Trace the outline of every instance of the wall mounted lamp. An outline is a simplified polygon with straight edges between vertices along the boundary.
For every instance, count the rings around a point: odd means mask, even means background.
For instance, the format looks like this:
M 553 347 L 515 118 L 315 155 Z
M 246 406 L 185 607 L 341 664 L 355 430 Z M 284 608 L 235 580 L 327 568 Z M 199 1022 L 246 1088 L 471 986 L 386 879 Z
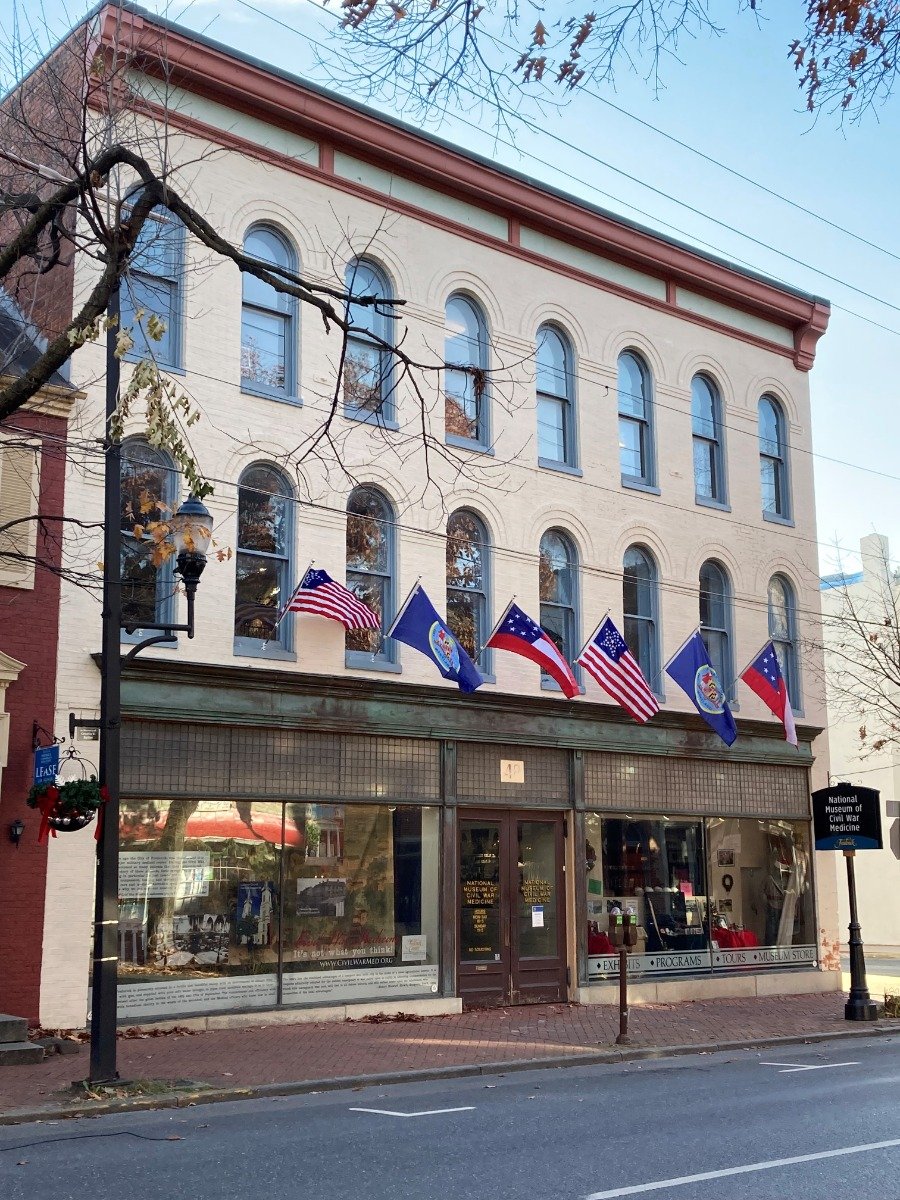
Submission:
M 21 818 L 17 818 L 10 823 L 8 832 L 10 840 L 17 849 L 20 841 L 25 829 L 25 823 Z

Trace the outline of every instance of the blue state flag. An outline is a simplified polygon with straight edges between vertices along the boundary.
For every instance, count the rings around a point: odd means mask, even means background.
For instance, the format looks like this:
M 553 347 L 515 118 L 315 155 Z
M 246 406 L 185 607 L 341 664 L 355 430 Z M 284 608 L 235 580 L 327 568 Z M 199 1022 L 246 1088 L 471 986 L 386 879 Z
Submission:
M 457 683 L 461 691 L 469 693 L 474 691 L 485 681 L 471 659 L 440 617 L 421 586 L 417 585 L 386 635 L 403 642 L 422 653 L 434 661 L 443 677 Z
M 729 747 L 737 738 L 737 728 L 732 714 L 726 700 L 726 693 L 718 674 L 710 661 L 710 655 L 700 633 L 696 632 L 666 665 L 666 672 L 690 698 L 700 714 Z

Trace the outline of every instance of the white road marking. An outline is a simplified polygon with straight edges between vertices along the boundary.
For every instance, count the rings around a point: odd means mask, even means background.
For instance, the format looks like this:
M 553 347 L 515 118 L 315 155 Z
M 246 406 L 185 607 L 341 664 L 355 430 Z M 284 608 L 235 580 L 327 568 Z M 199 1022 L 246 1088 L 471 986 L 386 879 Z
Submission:
M 856 1065 L 860 1065 L 860 1062 L 843 1062 L 812 1065 L 789 1064 L 769 1062 L 761 1062 L 759 1065 L 782 1068 L 778 1073 L 793 1073 L 803 1071 L 809 1071 Z
M 424 1116 L 437 1115 L 449 1113 L 475 1110 L 475 1106 L 461 1106 L 463 1107 L 446 1108 L 434 1110 L 428 1110 L 417 1112 L 400 1112 L 391 1110 L 387 1110 L 368 1108 L 350 1108 L 351 1111 L 376 1114 L 402 1118 L 408 1118 Z
M 858 1145 L 809 1154 L 761 1162 L 647 1183 L 629 1186 L 622 1188 L 592 1193 L 585 1200 L 610 1200 L 614 1198 L 641 1194 L 673 1187 L 787 1166 L 900 1146 L 900 1138 L 873 1143 Z

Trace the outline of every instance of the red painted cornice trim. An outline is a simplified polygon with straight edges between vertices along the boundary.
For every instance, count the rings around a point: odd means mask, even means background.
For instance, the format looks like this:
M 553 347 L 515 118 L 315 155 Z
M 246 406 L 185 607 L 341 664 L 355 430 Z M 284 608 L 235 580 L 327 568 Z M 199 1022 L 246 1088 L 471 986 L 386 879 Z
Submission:
M 119 46 L 148 74 L 160 76 L 165 62 L 167 82 L 328 146 L 319 165 L 328 172 L 336 149 L 506 218 L 512 231 L 523 225 L 666 282 L 668 307 L 678 285 L 790 330 L 794 338 L 793 365 L 806 372 L 813 365 L 816 343 L 827 326 L 830 308 L 825 301 L 799 295 L 587 208 L 577 203 L 381 119 L 376 113 L 353 107 L 161 24 L 124 8 L 108 7 L 102 15 L 102 40 L 112 47 Z M 716 322 L 701 322 L 772 349 L 776 344 Z M 629 290 L 630 295 L 644 301 L 647 297 Z M 675 309 L 678 315 L 690 319 L 684 310 Z

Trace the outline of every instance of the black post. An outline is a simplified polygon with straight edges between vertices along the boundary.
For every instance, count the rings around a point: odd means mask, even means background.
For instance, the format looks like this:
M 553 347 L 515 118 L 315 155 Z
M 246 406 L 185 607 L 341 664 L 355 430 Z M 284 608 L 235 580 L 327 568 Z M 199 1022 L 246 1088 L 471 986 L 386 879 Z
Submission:
M 872 1001 L 867 986 L 864 953 L 858 917 L 854 865 L 855 850 L 844 850 L 847 867 L 850 915 L 849 934 L 849 950 L 851 983 L 849 996 L 845 1006 L 845 1019 L 855 1021 L 869 1021 L 877 1019 L 878 1011 L 876 1003 Z
M 102 831 L 98 842 L 95 892 L 89 1078 L 92 1083 L 110 1082 L 118 1078 L 116 1060 L 118 912 L 120 728 L 121 722 L 120 694 L 121 580 L 120 543 L 121 510 L 120 445 L 110 437 L 111 421 L 118 403 L 121 365 L 115 353 L 120 309 L 118 283 L 109 298 L 106 355 L 106 392 L 103 587 L 99 768 L 101 784 L 107 788 L 108 798 L 101 811 Z
M 630 1044 L 630 1039 L 628 1035 L 628 1006 L 627 987 L 628 949 L 624 945 L 619 948 L 619 1033 L 615 1044 L 622 1045 Z

